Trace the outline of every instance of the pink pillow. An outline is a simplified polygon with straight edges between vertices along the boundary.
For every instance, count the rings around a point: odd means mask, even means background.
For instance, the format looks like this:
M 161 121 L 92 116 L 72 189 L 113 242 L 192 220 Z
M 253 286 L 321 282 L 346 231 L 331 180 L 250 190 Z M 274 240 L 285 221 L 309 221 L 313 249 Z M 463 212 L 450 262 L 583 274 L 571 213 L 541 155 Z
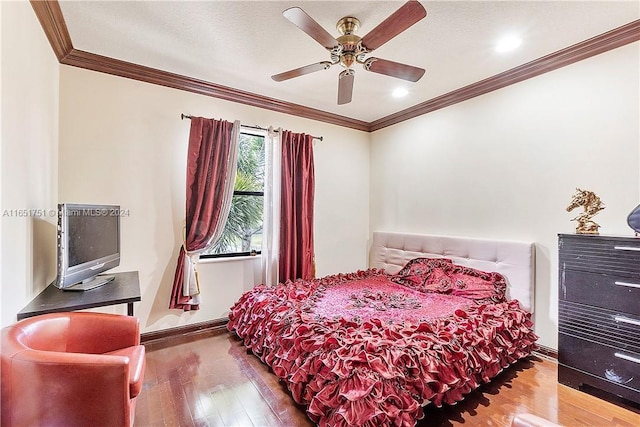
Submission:
M 505 278 L 497 272 L 487 272 L 454 264 L 449 259 L 435 259 L 419 258 L 411 261 L 395 276 L 390 279 L 394 282 L 408 286 L 421 292 L 430 292 L 454 295 L 472 299 L 479 303 L 501 302 L 506 301 L 505 294 L 507 286 Z
M 438 268 L 446 264 L 452 264 L 452 260 L 445 258 L 416 258 L 409 261 L 397 274 L 390 279 L 396 283 L 401 284 L 414 288 L 418 288 L 422 286 L 429 274 L 434 268 Z
M 494 272 L 486 272 L 474 269 L 468 267 L 456 266 L 456 268 L 449 272 L 449 276 L 453 282 L 451 294 L 471 299 L 481 303 L 502 302 L 506 301 L 505 294 L 507 286 L 505 278 L 500 273 Z

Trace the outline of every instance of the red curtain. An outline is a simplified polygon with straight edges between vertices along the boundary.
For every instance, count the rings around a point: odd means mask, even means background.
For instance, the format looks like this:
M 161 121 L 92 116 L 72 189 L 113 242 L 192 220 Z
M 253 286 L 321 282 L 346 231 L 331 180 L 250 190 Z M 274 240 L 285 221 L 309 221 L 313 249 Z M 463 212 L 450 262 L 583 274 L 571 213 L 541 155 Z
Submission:
M 183 296 L 185 260 L 187 252 L 197 251 L 205 248 L 213 235 L 220 218 L 224 201 L 224 190 L 229 171 L 233 166 L 229 160 L 233 133 L 233 122 L 192 117 L 188 147 L 186 189 L 186 231 L 184 244 L 181 248 L 176 269 L 169 308 L 182 309 L 186 311 L 199 309 L 199 304 L 192 302 L 192 296 Z
M 314 259 L 314 244 L 313 225 L 314 185 L 315 187 L 312 135 L 296 134 L 289 131 L 282 131 L 282 155 L 280 241 L 279 270 L 279 280 L 283 282 L 299 278 L 310 279 L 315 276 Z

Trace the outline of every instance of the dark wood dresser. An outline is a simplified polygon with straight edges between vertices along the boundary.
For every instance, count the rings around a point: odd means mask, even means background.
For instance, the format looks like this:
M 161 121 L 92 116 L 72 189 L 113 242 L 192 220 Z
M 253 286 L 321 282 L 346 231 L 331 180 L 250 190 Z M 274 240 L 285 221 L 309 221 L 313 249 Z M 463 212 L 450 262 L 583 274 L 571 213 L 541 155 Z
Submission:
M 560 383 L 576 388 L 586 385 L 614 394 L 640 404 L 640 238 L 591 235 L 559 234 L 559 306 L 558 379 Z

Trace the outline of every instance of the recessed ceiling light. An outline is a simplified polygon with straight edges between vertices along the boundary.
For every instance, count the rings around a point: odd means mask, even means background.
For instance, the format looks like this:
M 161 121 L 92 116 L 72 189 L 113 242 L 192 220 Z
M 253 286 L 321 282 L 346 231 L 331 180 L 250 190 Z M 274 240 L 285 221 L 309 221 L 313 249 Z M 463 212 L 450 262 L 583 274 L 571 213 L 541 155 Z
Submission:
M 404 88 L 397 88 L 392 92 L 392 96 L 395 98 L 401 98 L 407 95 L 408 94 L 408 90 Z
M 510 52 L 514 50 L 521 45 L 522 39 L 514 35 L 510 35 L 505 37 L 498 41 L 495 47 L 495 50 L 500 53 Z

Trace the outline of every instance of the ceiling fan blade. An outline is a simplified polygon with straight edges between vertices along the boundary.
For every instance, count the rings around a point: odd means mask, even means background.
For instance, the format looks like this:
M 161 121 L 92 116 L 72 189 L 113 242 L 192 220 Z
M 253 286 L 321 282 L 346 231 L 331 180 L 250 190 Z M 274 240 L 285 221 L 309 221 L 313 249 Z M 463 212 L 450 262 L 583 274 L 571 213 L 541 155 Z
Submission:
M 323 61 L 318 63 L 312 64 L 288 71 L 271 76 L 273 80 L 278 82 L 301 76 L 307 74 L 318 71 L 327 69 L 333 64 L 328 61 Z
M 364 68 L 369 71 L 394 77 L 413 82 L 417 81 L 424 75 L 425 71 L 424 69 L 404 64 L 377 58 L 370 58 L 365 61 Z
M 339 74 L 338 95 L 337 104 L 340 105 L 346 104 L 351 102 L 352 98 L 354 79 L 355 74 L 354 70 L 350 69 L 346 69 Z
M 427 13 L 423 6 L 417 1 L 411 0 L 406 3 L 361 39 L 362 44 L 370 51 L 378 48 L 425 17 Z
M 327 49 L 331 49 L 338 46 L 338 41 L 312 18 L 299 7 L 294 7 L 284 10 L 283 15 L 295 25 Z

